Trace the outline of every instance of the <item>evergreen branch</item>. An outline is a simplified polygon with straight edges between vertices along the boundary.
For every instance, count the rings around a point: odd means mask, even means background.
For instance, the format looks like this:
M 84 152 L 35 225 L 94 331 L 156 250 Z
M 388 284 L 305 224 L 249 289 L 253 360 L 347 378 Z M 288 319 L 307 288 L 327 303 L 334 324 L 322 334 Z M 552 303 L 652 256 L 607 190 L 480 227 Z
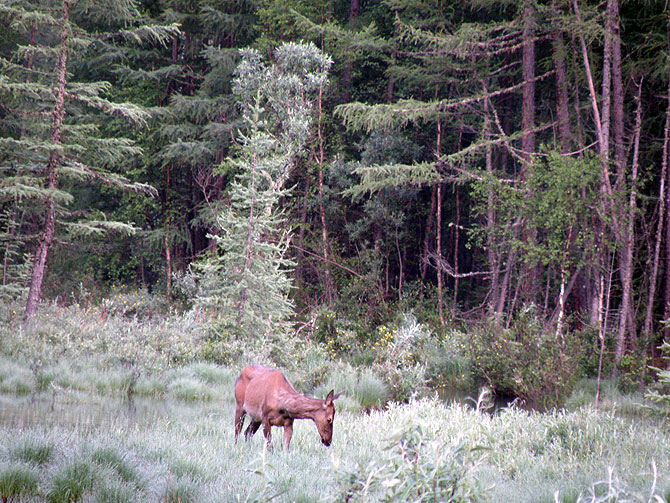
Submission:
M 436 163 L 423 163 L 411 165 L 401 164 L 393 164 L 366 166 L 358 167 L 353 171 L 361 177 L 361 183 L 345 190 L 342 194 L 350 196 L 354 199 L 366 193 L 372 193 L 406 184 L 417 185 L 428 183 L 434 183 L 439 181 L 440 177 L 436 169 Z
M 528 134 L 528 131 L 518 131 L 509 135 L 502 133 L 499 137 L 474 143 L 465 148 L 454 153 L 442 155 L 437 162 L 438 165 L 448 165 L 452 167 L 459 161 L 477 151 L 491 146 L 503 144 L 518 157 L 517 150 L 511 147 L 511 142 L 521 139 L 522 136 Z M 533 128 L 529 131 L 535 133 L 547 130 L 555 126 L 557 122 L 551 122 Z M 465 172 L 470 178 L 480 180 L 470 172 Z M 511 184 L 514 180 L 505 180 Z
M 509 87 L 461 99 L 445 100 L 426 102 L 411 99 L 399 101 L 393 104 L 383 104 L 369 105 L 358 102 L 349 103 L 337 106 L 334 113 L 341 118 L 348 129 L 363 130 L 369 133 L 377 129 L 388 129 L 393 126 L 398 125 L 403 126 L 410 122 L 421 120 L 428 120 L 438 116 L 454 108 L 458 108 L 522 89 L 526 82 L 522 82 Z M 555 73 L 553 69 L 535 77 L 532 81 L 542 80 Z
M 14 183 L 10 185 L 6 185 L 6 181 L 3 181 L 3 185 L 0 185 L 0 197 L 8 197 L 15 201 L 21 201 L 25 199 L 38 200 L 49 200 L 61 204 L 68 204 L 74 201 L 74 197 L 70 194 L 59 189 L 39 187 L 20 183 Z
M 336 40 L 339 47 L 344 47 L 346 52 L 350 55 L 350 50 L 355 49 L 361 51 L 368 57 L 370 51 L 382 54 L 390 54 L 393 50 L 393 46 L 391 42 L 381 37 L 376 34 L 377 30 L 374 24 L 370 24 L 360 31 L 353 31 L 344 29 L 334 23 L 317 24 L 291 8 L 290 13 L 295 19 L 298 26 L 307 31 L 321 37 L 327 37 L 332 40 Z
M 119 115 L 138 125 L 145 126 L 150 115 L 143 107 L 130 103 L 115 103 L 95 95 L 90 96 L 79 94 L 74 94 L 68 91 L 64 95 L 71 100 L 81 102 L 92 108 Z
M 89 237 L 97 235 L 103 235 L 112 232 L 119 232 L 128 235 L 132 235 L 136 232 L 137 228 L 129 224 L 117 221 L 97 220 L 85 220 L 87 221 L 75 222 L 63 222 L 63 224 L 74 237 Z
M 76 175 L 82 177 L 95 178 L 109 185 L 118 187 L 119 188 L 149 195 L 156 197 L 158 196 L 158 191 L 150 185 L 141 183 L 131 182 L 124 177 L 117 174 L 99 171 L 93 169 L 80 162 L 70 161 L 59 168 L 64 172 Z
M 140 43 L 147 41 L 156 43 L 165 46 L 168 40 L 181 34 L 180 23 L 173 23 L 167 26 L 161 25 L 144 25 L 136 28 L 109 34 L 110 37 L 121 37 L 129 41 Z
M 132 69 L 124 68 L 122 69 L 124 76 L 135 82 L 141 82 L 150 81 L 159 82 L 176 76 L 181 74 L 183 70 L 181 65 L 174 64 L 162 67 L 156 70 L 149 71 L 142 69 Z M 121 70 L 117 70 L 118 73 Z

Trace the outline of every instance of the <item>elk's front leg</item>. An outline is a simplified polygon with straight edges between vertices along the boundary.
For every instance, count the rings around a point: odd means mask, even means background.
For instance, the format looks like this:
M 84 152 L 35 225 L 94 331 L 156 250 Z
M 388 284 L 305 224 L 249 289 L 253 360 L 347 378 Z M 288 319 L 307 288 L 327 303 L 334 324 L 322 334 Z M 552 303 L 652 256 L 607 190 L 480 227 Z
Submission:
M 293 419 L 287 419 L 284 424 L 284 445 L 287 451 L 289 449 L 289 445 L 292 437 L 293 429 Z
M 263 432 L 267 443 L 268 449 L 272 449 L 271 440 L 272 442 L 271 433 L 271 425 L 269 417 L 265 414 L 262 421 L 263 427 Z

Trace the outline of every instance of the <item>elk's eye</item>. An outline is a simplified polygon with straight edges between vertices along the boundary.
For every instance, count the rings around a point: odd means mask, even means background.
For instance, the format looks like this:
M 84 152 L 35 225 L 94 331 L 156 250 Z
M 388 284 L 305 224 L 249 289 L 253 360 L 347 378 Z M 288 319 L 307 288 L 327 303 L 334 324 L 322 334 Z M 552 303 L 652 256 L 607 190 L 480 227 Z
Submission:
M 333 418 L 328 418 L 327 421 L 329 424 L 332 424 L 333 420 Z

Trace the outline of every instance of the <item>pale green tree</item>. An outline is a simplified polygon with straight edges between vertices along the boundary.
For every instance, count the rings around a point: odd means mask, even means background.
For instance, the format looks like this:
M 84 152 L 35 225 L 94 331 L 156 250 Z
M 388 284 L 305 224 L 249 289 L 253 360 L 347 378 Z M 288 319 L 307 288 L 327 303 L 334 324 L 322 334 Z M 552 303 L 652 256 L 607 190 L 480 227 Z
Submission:
M 215 307 L 224 322 L 236 325 L 244 335 L 258 335 L 269 332 L 282 332 L 293 314 L 293 305 L 289 296 L 292 284 L 289 273 L 292 266 L 288 251 L 292 234 L 279 204 L 291 190 L 286 183 L 309 137 L 313 111 L 313 101 L 317 99 L 319 89 L 325 85 L 331 60 L 312 44 L 286 43 L 275 50 L 274 63 L 266 64 L 258 51 L 247 49 L 242 51 L 234 83 L 234 92 L 240 101 L 246 128 L 239 133 L 239 154 L 227 161 L 221 169 L 236 172 L 236 177 L 230 188 L 227 208 L 218 214 L 219 233 L 211 237 L 218 243 L 216 254 L 198 266 L 199 286 L 197 305 Z

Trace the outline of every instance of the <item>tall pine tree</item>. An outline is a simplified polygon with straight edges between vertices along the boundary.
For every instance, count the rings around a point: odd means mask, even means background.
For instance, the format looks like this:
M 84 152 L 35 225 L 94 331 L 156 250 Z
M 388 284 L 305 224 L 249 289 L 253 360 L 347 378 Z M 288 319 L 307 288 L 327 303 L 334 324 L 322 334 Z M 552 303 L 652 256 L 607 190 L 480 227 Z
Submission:
M 69 208 L 75 201 L 76 187 L 82 183 L 96 182 L 139 191 L 151 191 L 149 186 L 129 182 L 115 171 L 115 167 L 140 151 L 129 139 L 107 137 L 101 132 L 105 114 L 119 115 L 134 125 L 143 125 L 149 115 L 141 107 L 128 103 L 115 103 L 107 98 L 111 85 L 107 82 L 90 82 L 76 79 L 72 70 L 79 58 L 121 50 L 118 44 L 148 41 L 161 43 L 178 30 L 176 26 L 165 27 L 141 23 L 142 17 L 133 1 L 115 0 L 103 4 L 91 1 L 72 2 L 67 0 L 43 2 L 24 0 L 0 7 L 0 20 L 14 42 L 11 56 L 1 58 L 0 92 L 2 105 L 0 132 L 2 183 L 0 187 L 0 205 L 14 207 L 26 217 L 21 219 L 30 223 L 23 230 L 33 235 L 16 238 L 29 241 L 34 257 L 25 314 L 28 319 L 36 314 L 44 280 L 48 256 L 55 239 L 67 239 L 73 235 L 94 235 L 111 229 L 130 233 L 132 227 L 126 224 L 108 221 L 103 214 L 83 207 L 72 212 Z

